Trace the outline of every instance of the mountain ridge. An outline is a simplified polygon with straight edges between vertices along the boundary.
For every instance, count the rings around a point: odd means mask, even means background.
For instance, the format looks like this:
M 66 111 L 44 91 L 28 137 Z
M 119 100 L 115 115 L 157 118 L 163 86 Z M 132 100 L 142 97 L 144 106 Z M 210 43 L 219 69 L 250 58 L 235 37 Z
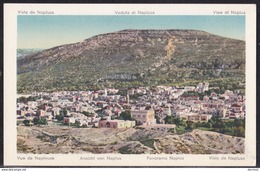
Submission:
M 195 80 L 202 77 L 206 80 L 213 78 L 231 78 L 243 80 L 245 64 L 245 58 L 244 54 L 245 48 L 245 42 L 241 40 L 237 40 L 216 35 L 211 34 L 204 31 L 194 30 L 131 30 L 127 29 L 116 32 L 97 35 L 79 42 L 75 43 L 58 46 L 30 55 L 17 59 L 18 75 L 18 92 L 34 91 L 42 88 L 46 90 L 53 89 L 81 89 L 86 89 L 94 86 L 105 86 L 126 87 L 146 85 L 155 85 L 185 80 Z M 123 85 L 126 81 L 128 85 Z M 45 80 L 44 84 L 42 80 Z

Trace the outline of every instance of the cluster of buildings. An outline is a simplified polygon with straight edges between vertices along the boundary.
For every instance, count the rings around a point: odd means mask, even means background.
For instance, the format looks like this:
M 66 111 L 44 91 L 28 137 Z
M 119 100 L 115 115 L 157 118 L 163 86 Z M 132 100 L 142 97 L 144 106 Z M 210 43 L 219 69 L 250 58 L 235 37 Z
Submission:
M 21 122 L 26 119 L 32 121 L 34 117 L 45 118 L 49 124 L 54 124 L 61 120 L 65 124 L 73 124 L 77 123 L 80 126 L 106 128 L 127 128 L 139 125 L 156 128 L 170 129 L 175 127 L 167 125 L 164 121 L 166 116 L 176 116 L 185 121 L 202 122 L 207 122 L 212 116 L 217 115 L 225 119 L 245 118 L 245 96 L 238 91 L 231 91 L 227 90 L 222 94 L 218 94 L 213 92 L 209 95 L 204 96 L 202 100 L 197 96 L 189 95 L 189 92 L 201 93 L 209 90 L 209 83 L 200 83 L 196 86 L 177 87 L 171 86 L 141 87 L 128 89 L 126 95 L 120 95 L 119 90 L 114 88 L 95 91 L 65 91 L 49 93 L 37 92 L 27 95 L 35 99 L 30 101 L 25 100 L 23 101 L 18 98 L 17 107 L 17 121 Z M 130 111 L 132 120 L 123 120 L 121 116 L 121 112 Z

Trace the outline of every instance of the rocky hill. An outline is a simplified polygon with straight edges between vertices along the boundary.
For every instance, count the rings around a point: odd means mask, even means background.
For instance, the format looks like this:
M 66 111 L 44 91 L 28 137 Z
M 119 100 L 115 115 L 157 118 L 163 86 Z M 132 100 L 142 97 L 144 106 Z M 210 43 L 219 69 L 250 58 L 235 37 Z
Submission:
M 193 30 L 124 30 L 117 32 L 104 34 L 95 36 L 78 43 L 64 45 L 41 51 L 37 53 L 23 57 L 17 58 L 18 78 L 18 92 L 27 92 L 41 90 L 47 90 L 51 91 L 60 90 L 75 90 L 100 87 L 104 86 L 125 87 L 163 84 L 196 80 L 223 79 L 233 79 L 237 81 L 244 81 L 245 57 L 245 42 L 215 35 L 203 31 Z
M 62 154 L 71 153 L 95 153 L 93 154 L 108 153 L 135 154 L 229 154 L 244 153 L 244 138 L 231 136 L 213 132 L 197 130 L 179 135 L 173 134 L 169 132 L 151 130 L 134 128 L 124 129 L 79 128 L 53 126 L 37 127 L 33 127 L 17 126 L 17 153 L 24 153 L 49 154 L 54 153 Z

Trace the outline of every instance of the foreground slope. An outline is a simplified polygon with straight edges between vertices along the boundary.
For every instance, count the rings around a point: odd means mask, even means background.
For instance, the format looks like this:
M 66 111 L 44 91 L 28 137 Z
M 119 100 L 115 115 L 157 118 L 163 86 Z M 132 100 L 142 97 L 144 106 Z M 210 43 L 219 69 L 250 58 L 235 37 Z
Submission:
M 56 127 L 52 126 L 40 127 L 33 127 L 17 126 L 17 149 L 18 153 L 33 153 L 40 154 L 59 153 L 63 154 L 68 153 L 93 153 L 97 154 L 104 153 L 138 154 L 162 154 L 160 153 L 169 154 L 227 154 L 244 153 L 244 138 L 231 136 L 213 132 L 197 130 L 180 135 L 176 135 L 169 132 L 153 131 L 154 130 L 132 128 L 130 129 L 109 129 L 87 128 Z

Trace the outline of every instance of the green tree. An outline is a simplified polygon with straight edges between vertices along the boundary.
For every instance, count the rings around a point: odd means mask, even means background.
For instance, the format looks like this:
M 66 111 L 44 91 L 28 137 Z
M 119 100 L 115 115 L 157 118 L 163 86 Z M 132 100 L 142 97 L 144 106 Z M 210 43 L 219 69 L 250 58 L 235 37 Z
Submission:
M 34 117 L 32 122 L 33 122 L 34 125 L 38 125 L 39 123 L 39 118 L 38 117 Z
M 172 116 L 167 115 L 164 119 L 166 124 L 175 124 L 175 120 L 173 116 L 171 115 Z
M 126 96 L 127 94 L 127 90 L 126 89 L 122 89 L 120 90 L 116 93 L 117 95 Z
M 30 96 L 26 99 L 29 101 L 36 101 L 38 98 L 39 100 L 39 98 L 31 96 Z
M 46 118 L 40 118 L 38 123 L 40 124 L 38 125 L 47 125 L 47 121 Z
M 237 119 L 237 117 L 234 121 L 234 125 L 235 127 L 244 126 L 244 119 Z
M 63 121 L 64 116 L 60 114 L 61 115 L 56 115 L 55 118 L 59 121 Z
M 22 102 L 23 103 L 27 103 L 28 101 L 26 97 L 22 96 L 23 97 L 19 97 L 17 100 L 18 103 Z
M 127 110 L 123 112 L 119 115 L 124 119 L 122 120 L 132 120 L 131 113 L 129 110 Z
M 218 117 L 216 117 L 215 122 L 213 126 L 216 131 L 222 133 L 223 133 L 224 128 L 225 126 L 223 122 L 223 120 Z
M 211 128 L 212 128 L 212 123 L 210 122 L 208 122 L 204 124 L 206 126 L 204 127 Z
M 203 123 L 201 123 L 200 121 L 194 124 L 194 125 L 196 128 L 201 127 L 203 127 Z
M 226 134 L 230 135 L 234 135 L 234 129 L 228 125 L 226 124 L 228 123 L 224 123 L 227 125 L 224 127 L 223 133 Z
M 84 111 L 83 110 L 83 114 L 88 117 L 94 117 L 95 114 L 93 113 L 88 112 Z
M 236 127 L 234 131 L 234 135 L 237 136 L 241 137 L 245 137 L 245 128 L 242 126 L 238 126 L 240 127 Z
M 235 119 L 234 122 L 234 135 L 236 136 L 245 137 L 245 119 Z
M 217 127 L 218 123 L 216 122 L 219 122 L 219 118 L 220 120 L 219 116 L 212 116 L 210 120 L 207 122 L 211 123 L 213 128 Z
M 160 123 L 160 119 L 158 115 L 155 115 L 156 123 L 159 124 Z
M 47 123 L 47 122 L 46 118 L 42 118 L 34 117 L 33 121 L 32 121 L 34 125 L 46 125 Z
M 192 130 L 194 127 L 194 122 L 192 121 L 186 121 L 187 127 L 184 129 L 188 130 Z
M 181 126 L 180 125 L 181 120 L 180 119 L 179 117 L 175 117 L 175 118 L 174 122 L 177 127 Z
M 67 112 L 68 113 L 66 109 L 64 107 L 61 111 L 60 109 L 60 115 L 65 116 L 67 116 Z
M 24 120 L 23 123 L 25 126 L 30 126 L 30 120 Z
M 112 120 L 112 118 L 111 116 L 112 121 L 113 119 L 121 120 L 124 120 L 122 116 L 116 116 L 118 117 L 114 117 Z
M 90 113 L 86 111 L 81 112 L 86 116 L 88 116 Z
M 180 120 L 179 126 L 187 127 L 187 123 L 183 120 Z
M 130 99 L 137 100 L 138 100 L 139 97 L 143 95 L 141 94 L 132 94 L 134 95 L 130 95 Z

